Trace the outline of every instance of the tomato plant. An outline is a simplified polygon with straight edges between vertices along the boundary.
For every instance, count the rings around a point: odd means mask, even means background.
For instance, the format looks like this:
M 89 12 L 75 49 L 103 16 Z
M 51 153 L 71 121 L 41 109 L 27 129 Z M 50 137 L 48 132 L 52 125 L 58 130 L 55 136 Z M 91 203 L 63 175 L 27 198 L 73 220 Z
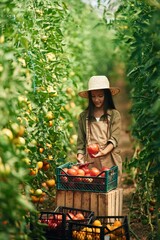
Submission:
M 112 43 L 108 40 L 106 45 L 106 38 L 109 34 L 103 24 L 96 24 L 100 21 L 95 12 L 81 1 L 44 1 L 21 1 L 15 0 L 10 2 L 3 1 L 0 5 L 0 18 L 1 22 L 0 31 L 0 75 L 1 79 L 0 90 L 1 95 L 0 116 L 0 179 L 2 183 L 0 193 L 0 198 L 3 203 L 0 212 L 1 219 L 7 224 L 2 225 L 2 233 L 0 233 L 0 238 L 4 238 L 8 239 L 11 237 L 18 239 L 25 239 L 30 236 L 40 239 L 41 235 L 41 229 L 38 225 L 38 230 L 30 231 L 28 227 L 28 211 L 37 222 L 39 215 L 33 213 L 37 210 L 48 208 L 50 203 L 54 204 L 54 199 L 56 191 L 55 174 L 55 168 L 65 162 L 68 152 L 74 152 L 76 145 L 76 126 L 77 118 L 82 106 L 87 104 L 77 97 L 78 88 L 83 88 L 86 84 L 86 79 L 89 79 L 91 72 L 96 74 L 99 71 L 105 73 L 107 65 L 111 66 L 111 55 Z M 102 64 L 102 59 L 106 60 Z M 105 56 L 107 52 L 108 57 Z
M 157 237 L 156 233 L 160 232 L 158 220 L 159 216 L 158 210 L 160 206 L 160 191 L 157 183 L 160 167 L 160 156 L 159 147 L 160 141 L 158 136 L 159 134 L 159 127 L 158 113 L 160 108 L 159 99 L 160 86 L 159 85 L 159 52 L 160 46 L 159 42 L 160 36 L 159 30 L 160 24 L 159 4 L 158 1 L 139 1 L 131 0 L 120 4 L 118 8 L 114 14 L 115 16 L 108 25 L 110 28 L 110 24 L 114 27 L 116 34 L 115 42 L 116 46 L 120 50 L 119 53 L 125 62 L 128 82 L 132 104 L 131 114 L 133 119 L 132 124 L 132 134 L 135 140 L 135 153 L 132 159 L 128 161 L 127 169 L 136 169 L 135 179 L 137 184 L 135 202 L 137 202 L 137 197 L 140 205 L 138 214 L 141 216 L 141 220 L 145 220 L 150 224 L 151 232 L 151 236 L 148 238 Z M 156 207 L 157 211 L 154 212 L 154 218 L 148 210 L 150 202 L 152 198 L 156 198 Z M 157 219 L 157 223 L 155 227 L 155 219 Z M 107 10 L 105 16 L 106 18 Z
M 25 63 L 20 57 L 18 58 L 19 51 L 14 44 L 15 44 L 16 28 L 16 24 L 12 17 L 13 17 L 15 9 L 13 4 L 8 3 L 7 6 L 5 2 L 1 4 L 0 19 L 1 23 L 0 32 L 0 83 L 0 94 L 1 98 L 0 111 L 0 180 L 1 184 L 0 191 L 0 200 L 1 204 L 0 213 L 0 239 L 9 239 L 13 237 L 16 239 L 27 239 L 28 231 L 28 227 L 27 222 L 28 212 L 33 213 L 35 210 L 30 200 L 28 178 L 29 171 L 28 170 L 28 157 L 25 148 L 26 126 L 25 121 L 21 121 L 19 117 L 21 114 L 21 109 L 19 106 L 19 98 L 22 93 L 25 100 L 26 98 L 27 92 L 32 90 L 30 85 L 29 87 L 27 82 L 31 80 L 31 76 L 24 67 Z

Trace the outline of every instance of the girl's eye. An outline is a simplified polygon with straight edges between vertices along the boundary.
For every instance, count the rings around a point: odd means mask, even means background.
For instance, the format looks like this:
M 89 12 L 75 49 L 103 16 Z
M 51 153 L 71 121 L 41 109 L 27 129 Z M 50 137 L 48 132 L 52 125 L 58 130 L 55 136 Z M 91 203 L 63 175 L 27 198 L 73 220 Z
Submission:
M 95 95 L 91 95 L 91 97 L 103 97 L 105 95 L 101 95 L 95 96 Z

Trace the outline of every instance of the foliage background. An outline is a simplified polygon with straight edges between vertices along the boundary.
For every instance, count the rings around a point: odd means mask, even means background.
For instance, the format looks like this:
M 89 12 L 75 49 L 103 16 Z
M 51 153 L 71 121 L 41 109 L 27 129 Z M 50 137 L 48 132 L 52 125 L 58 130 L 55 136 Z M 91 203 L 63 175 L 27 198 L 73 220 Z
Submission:
M 160 6 L 158 1 L 142 0 L 144 1 L 127 0 L 123 2 L 119 1 L 105 5 L 107 1 L 97 1 L 100 11 L 78 0 L 56 1 L 42 1 L 38 0 L 20 1 L 15 0 L 8 2 L 3 0 L 0 4 L 0 118 L 0 201 L 2 202 L 0 212 L 0 238 L 5 239 L 13 236 L 17 239 L 28 239 L 34 235 L 26 225 L 29 219 L 28 212 L 34 213 L 40 209 L 54 208 L 56 186 L 48 187 L 47 180 L 55 181 L 55 168 L 65 162 L 76 159 L 76 139 L 77 119 L 79 114 L 86 106 L 87 102 L 77 96 L 78 91 L 87 87 L 89 77 L 96 74 L 106 74 L 114 84 L 116 80 L 121 63 L 125 64 L 126 80 L 131 91 L 132 107 L 131 111 L 132 117 L 132 133 L 135 139 L 135 153 L 134 158 L 128 161 L 127 170 L 136 169 L 136 175 L 137 191 L 134 199 L 141 204 L 134 213 L 144 223 L 149 223 L 151 230 L 150 238 L 155 238 L 160 231 L 159 226 L 160 193 L 158 183 L 160 167 L 159 136 L 159 112 L 160 108 L 159 95 L 159 55 L 160 47 L 159 16 Z M 42 237 L 39 225 L 38 227 L 38 237 Z M 41 194 L 37 196 L 37 190 L 42 190 Z M 101 13 L 103 8 L 103 19 Z
M 69 160 L 66 157 L 73 155 L 73 160 L 75 160 L 76 148 L 76 129 L 77 119 L 80 112 L 87 104 L 77 97 L 77 92 L 85 87 L 90 76 L 101 73 L 104 74 L 111 74 L 113 66 L 112 51 L 113 45 L 111 40 L 114 33 L 106 29 L 105 25 L 93 9 L 80 1 L 49 1 L 20 1 L 14 0 L 9 2 L 1 1 L 0 8 L 0 19 L 1 23 L 0 34 L 0 70 L 1 84 L 0 90 L 1 94 L 0 117 L 1 118 L 0 127 L 1 131 L 0 136 L 0 177 L 1 181 L 0 198 L 2 203 L 0 213 L 0 238 L 7 239 L 12 237 L 16 239 L 25 239 L 32 238 L 34 233 L 39 239 L 43 238 L 39 224 L 38 229 L 31 232 L 27 224 L 29 220 L 28 212 L 33 214 L 40 209 L 54 208 L 55 192 L 57 186 L 47 187 L 47 180 L 55 180 L 55 167 Z M 107 53 L 108 57 L 104 57 Z
M 160 47 L 159 43 L 160 35 L 159 26 L 160 20 L 159 16 L 160 9 L 160 5 L 158 1 L 136 1 L 132 0 L 130 1 L 120 2 L 119 8 L 115 13 L 115 17 L 111 24 L 107 22 L 108 27 L 112 26 L 115 29 L 117 37 L 115 43 L 119 52 L 124 60 L 126 68 L 126 76 L 131 94 L 132 106 L 131 110 L 132 122 L 131 130 L 135 141 L 135 153 L 132 159 L 128 161 L 127 167 L 129 172 L 135 172 L 134 178 L 137 184 L 136 191 L 133 201 L 134 203 L 131 218 L 138 218 L 144 224 L 149 224 L 151 231 L 148 239 L 157 239 L 159 232 L 159 215 L 160 199 L 158 181 L 160 161 L 159 146 L 159 130 L 160 132 L 158 115 L 160 105 L 159 98 L 160 94 L 159 75 L 159 53 Z M 107 13 L 105 8 L 105 23 L 106 21 Z M 135 209 L 135 204 L 137 205 Z

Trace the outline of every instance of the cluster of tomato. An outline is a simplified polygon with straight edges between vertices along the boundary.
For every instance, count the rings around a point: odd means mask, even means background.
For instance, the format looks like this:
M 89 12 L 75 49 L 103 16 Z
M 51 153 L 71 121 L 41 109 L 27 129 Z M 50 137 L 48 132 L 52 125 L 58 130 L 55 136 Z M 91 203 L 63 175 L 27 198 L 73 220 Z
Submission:
M 65 222 L 66 221 L 79 221 L 77 220 L 81 221 L 86 219 L 85 218 L 82 212 L 72 213 L 74 212 L 68 212 L 64 215 L 65 214 L 59 213 L 52 213 L 48 216 L 45 214 L 43 214 L 39 221 L 42 223 L 44 223 L 48 225 L 49 229 L 57 229 L 57 228 L 62 226 L 62 222 L 65 215 Z
M 102 169 L 99 169 L 95 167 L 88 168 L 87 166 L 82 167 L 75 165 L 73 165 L 69 168 L 63 168 L 61 172 L 61 181 L 64 182 L 68 182 L 70 178 L 68 178 L 68 176 L 72 176 L 75 178 L 71 180 L 75 182 L 77 182 L 83 181 L 84 182 L 90 183 L 95 179 L 92 177 L 105 177 L 105 171 L 111 170 L 107 167 L 102 167 Z
M 39 221 L 42 223 L 47 224 L 50 229 L 55 229 L 59 227 L 60 225 L 61 227 L 63 215 L 61 214 L 51 214 L 48 216 L 44 214 L 43 215 L 42 217 Z

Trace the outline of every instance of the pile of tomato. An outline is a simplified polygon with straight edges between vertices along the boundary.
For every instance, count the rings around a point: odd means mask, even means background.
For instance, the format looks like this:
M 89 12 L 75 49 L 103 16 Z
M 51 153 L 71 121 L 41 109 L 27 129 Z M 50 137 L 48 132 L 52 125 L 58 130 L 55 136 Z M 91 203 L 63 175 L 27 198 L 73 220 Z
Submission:
M 66 182 L 68 181 L 68 177 L 66 176 L 74 176 L 74 181 L 82 181 L 90 183 L 94 180 L 93 179 L 92 177 L 105 177 L 105 171 L 107 171 L 111 169 L 107 167 L 102 167 L 102 169 L 99 169 L 95 167 L 88 168 L 87 166 L 82 167 L 75 165 L 74 165 L 70 167 L 72 168 L 63 168 L 61 172 L 61 178 L 62 182 Z
M 79 211 L 80 212 L 74 213 L 70 211 L 69 210 L 66 214 L 58 213 L 54 212 L 53 214 L 53 212 L 49 214 L 50 215 L 43 213 L 45 214 L 41 213 L 41 215 L 42 215 L 40 219 L 39 218 L 39 222 L 46 224 L 49 228 L 50 229 L 56 229 L 61 226 L 63 221 L 81 221 L 85 220 L 85 217 L 83 213 Z

